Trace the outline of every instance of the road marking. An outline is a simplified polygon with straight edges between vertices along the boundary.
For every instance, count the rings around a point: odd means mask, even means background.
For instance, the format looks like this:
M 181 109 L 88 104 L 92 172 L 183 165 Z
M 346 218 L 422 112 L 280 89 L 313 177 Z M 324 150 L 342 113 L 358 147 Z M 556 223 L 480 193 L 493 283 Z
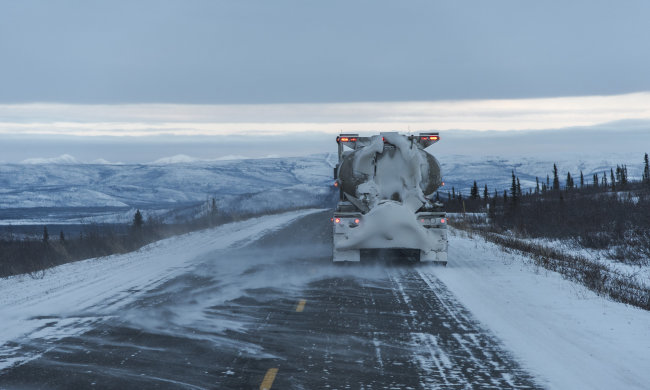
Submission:
M 302 299 L 303 300 L 300 300 L 296 308 L 296 312 L 302 312 L 304 309 L 305 303 L 306 305 L 306 300 Z
M 270 390 L 278 371 L 278 368 L 271 368 L 267 370 L 267 371 L 260 386 L 260 390 Z

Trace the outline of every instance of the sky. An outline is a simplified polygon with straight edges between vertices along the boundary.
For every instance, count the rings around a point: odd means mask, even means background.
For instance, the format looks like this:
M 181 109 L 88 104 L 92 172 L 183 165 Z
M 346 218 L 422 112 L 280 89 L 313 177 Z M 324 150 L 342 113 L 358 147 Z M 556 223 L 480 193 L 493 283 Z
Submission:
M 12 140 L 23 139 L 26 145 L 93 137 L 125 137 L 120 142 L 159 144 L 160 137 L 197 137 L 220 145 L 242 136 L 316 133 L 441 130 L 513 131 L 568 128 L 650 122 L 650 24 L 650 2 L 629 0 L 465 1 L 250 1 L 38 1 L 0 1 L 0 161 L 22 160 Z M 250 146 L 260 156 L 275 154 L 279 149 L 250 138 Z M 23 158 L 35 157 L 29 147 L 24 148 Z

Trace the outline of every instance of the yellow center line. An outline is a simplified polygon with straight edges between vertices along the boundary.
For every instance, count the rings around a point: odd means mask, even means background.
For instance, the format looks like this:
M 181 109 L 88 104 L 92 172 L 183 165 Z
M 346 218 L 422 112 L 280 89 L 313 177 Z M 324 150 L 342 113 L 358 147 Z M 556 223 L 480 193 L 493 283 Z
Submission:
M 270 390 L 278 371 L 278 368 L 271 368 L 267 370 L 267 371 L 260 386 L 260 390 Z
M 301 299 L 296 307 L 296 312 L 302 312 L 304 309 L 305 303 L 306 305 L 306 300 L 302 299 L 302 301 Z

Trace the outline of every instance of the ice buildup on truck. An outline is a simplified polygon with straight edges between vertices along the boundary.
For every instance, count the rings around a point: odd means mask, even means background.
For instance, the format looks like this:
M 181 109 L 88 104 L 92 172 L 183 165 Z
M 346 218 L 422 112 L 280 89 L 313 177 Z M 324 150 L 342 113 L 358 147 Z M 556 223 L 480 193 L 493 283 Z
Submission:
M 371 137 L 361 137 L 356 134 L 341 134 L 337 139 L 339 161 L 334 171 L 335 185 L 340 189 L 340 198 L 333 216 L 333 262 L 359 262 L 363 254 L 391 251 L 415 258 L 422 262 L 447 263 L 447 219 L 441 204 L 434 200 L 436 191 L 442 184 L 440 165 L 434 156 L 424 150 L 441 139 L 438 133 L 424 133 L 417 135 L 404 135 L 394 132 L 384 132 Z

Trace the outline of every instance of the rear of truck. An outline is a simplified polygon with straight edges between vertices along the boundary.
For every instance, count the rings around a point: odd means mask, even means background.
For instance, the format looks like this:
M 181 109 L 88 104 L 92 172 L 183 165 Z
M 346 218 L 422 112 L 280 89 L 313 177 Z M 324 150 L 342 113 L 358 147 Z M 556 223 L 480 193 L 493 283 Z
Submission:
M 435 200 L 435 192 L 441 184 L 440 167 L 436 159 L 423 150 L 440 140 L 438 133 L 426 133 L 415 136 L 408 136 L 395 133 L 382 133 L 372 137 L 360 137 L 355 134 L 341 134 L 337 139 L 339 150 L 339 163 L 335 169 L 335 184 L 340 190 L 340 200 L 332 218 L 333 230 L 333 261 L 337 263 L 344 262 L 359 262 L 364 254 L 399 254 L 424 262 L 432 262 L 447 265 L 447 218 L 441 204 Z

